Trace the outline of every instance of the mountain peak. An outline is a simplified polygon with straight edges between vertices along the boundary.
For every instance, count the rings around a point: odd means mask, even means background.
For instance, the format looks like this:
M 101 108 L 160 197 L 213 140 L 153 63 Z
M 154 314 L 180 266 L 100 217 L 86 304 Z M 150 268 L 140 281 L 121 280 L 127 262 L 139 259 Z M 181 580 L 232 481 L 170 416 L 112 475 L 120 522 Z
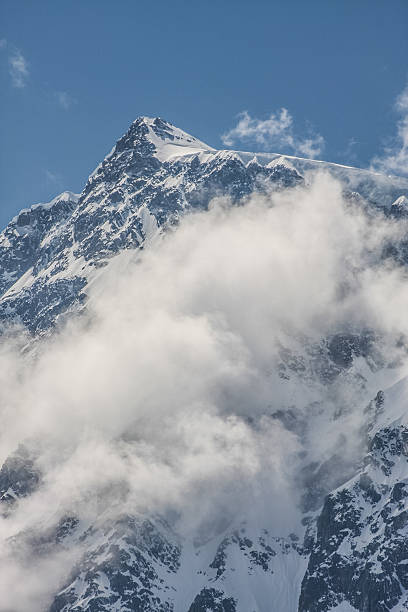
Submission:
M 408 207 L 408 198 L 404 195 L 402 195 L 396 199 L 392 204 L 393 207 L 395 207 L 403 209 L 407 209 Z
M 125 138 L 126 145 L 132 144 L 131 148 L 137 148 L 142 145 L 146 146 L 153 145 L 154 149 L 150 152 L 162 162 L 168 161 L 169 159 L 190 154 L 195 154 L 200 151 L 213 151 L 213 148 L 184 131 L 178 128 L 169 122 L 159 117 L 139 116 L 131 125 L 124 137 L 117 143 L 121 145 Z
M 287 157 L 280 155 L 267 164 L 268 169 L 269 168 L 274 168 L 278 166 L 282 166 L 287 168 L 291 170 L 295 170 L 294 166 L 293 165 L 287 158 Z
M 62 209 L 68 206 L 71 209 L 78 203 L 80 194 L 76 194 L 70 191 L 64 191 L 48 202 L 42 202 L 34 204 L 31 207 L 22 209 L 12 220 L 11 223 L 23 224 L 28 222 L 31 214 L 42 211 L 49 211 L 55 207 Z
M 141 171 L 145 172 L 148 168 L 156 171 L 162 163 L 185 156 L 195 156 L 200 153 L 213 153 L 215 149 L 159 117 L 141 116 L 134 120 L 127 131 L 116 143 L 112 150 L 90 175 L 85 191 L 89 190 L 96 181 L 105 180 L 107 170 L 109 174 L 109 180 L 118 180 L 119 175 L 130 168 L 133 174 L 140 174 Z

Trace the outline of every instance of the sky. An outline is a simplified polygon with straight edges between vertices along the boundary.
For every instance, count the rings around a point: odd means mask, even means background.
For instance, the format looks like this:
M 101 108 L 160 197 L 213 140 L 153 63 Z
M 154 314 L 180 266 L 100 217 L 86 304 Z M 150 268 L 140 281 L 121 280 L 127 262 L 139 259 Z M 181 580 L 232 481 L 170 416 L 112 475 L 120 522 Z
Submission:
M 353 0 L 289 0 L 285 2 L 228 0 L 200 2 L 182 1 L 60 1 L 2 0 L 0 4 L 0 134 L 2 141 L 0 164 L 0 226 L 4 226 L 20 209 L 51 198 L 65 189 L 80 193 L 88 176 L 134 119 L 141 115 L 160 116 L 214 147 L 281 152 L 368 168 L 398 136 L 408 145 L 408 93 L 401 99 L 408 83 L 408 1 Z M 398 161 L 385 166 L 398 174 Z

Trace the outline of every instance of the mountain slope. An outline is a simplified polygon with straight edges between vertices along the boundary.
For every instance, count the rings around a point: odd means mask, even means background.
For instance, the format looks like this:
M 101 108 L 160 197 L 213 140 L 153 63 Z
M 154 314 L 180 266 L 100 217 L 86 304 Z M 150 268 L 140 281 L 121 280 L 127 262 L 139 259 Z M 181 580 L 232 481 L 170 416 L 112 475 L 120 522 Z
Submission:
M 86 294 L 85 286 L 110 257 L 122 250 L 138 248 L 149 242 L 162 227 L 175 223 L 186 210 L 206 207 L 214 195 L 228 195 L 238 201 L 254 191 L 299 185 L 306 170 L 324 168 L 342 180 L 347 190 L 356 191 L 381 205 L 387 205 L 408 192 L 408 180 L 391 179 L 365 171 L 307 160 L 264 154 L 253 154 L 215 150 L 160 119 L 140 118 L 134 122 L 110 153 L 91 175 L 81 195 L 62 194 L 48 205 L 41 205 L 19 214 L 0 235 L 0 257 L 2 276 L 0 306 L 0 320 L 9 322 L 13 316 L 34 332 L 41 332 L 54 325 L 58 315 L 81 306 Z
M 35 609 L 53 612 L 148 611 L 203 612 L 305 612 L 354 611 L 369 612 L 408 609 L 407 485 L 408 479 L 406 380 L 402 364 L 406 343 L 402 334 L 391 334 L 387 344 L 362 322 L 359 328 L 327 326 L 325 337 L 308 337 L 306 333 L 282 333 L 277 356 L 268 365 L 265 388 L 255 376 L 254 390 L 241 400 L 256 397 L 260 408 L 223 417 L 233 422 L 240 420 L 255 434 L 264 427 L 286 434 L 296 447 L 287 466 L 281 466 L 282 480 L 292 478 L 290 496 L 281 517 L 255 507 L 243 518 L 235 508 L 223 508 L 220 516 L 194 533 L 180 528 L 180 518 L 174 509 L 162 514 L 129 509 L 123 502 L 128 492 L 122 482 L 89 494 L 97 510 L 96 521 L 75 511 L 74 504 L 61 518 L 60 507 L 48 508 L 32 530 L 19 529 L 20 511 L 26 503 L 36 517 L 38 499 L 54 477 L 47 472 L 50 441 L 42 455 L 28 436 L 4 462 L 0 472 L 1 533 L 5 533 L 13 516 L 18 528 L 5 540 L 9 562 L 18 560 L 26 571 L 30 564 L 48 567 L 49 560 L 69 559 L 53 590 Z M 92 174 L 80 196 L 66 191 L 47 204 L 35 205 L 16 216 L 0 235 L 0 319 L 5 339 L 10 325 L 21 324 L 38 345 L 72 315 L 86 308 L 89 291 L 111 259 L 122 251 L 154 250 L 157 236 L 177 225 L 187 212 L 207 210 L 213 197 L 226 196 L 237 205 L 253 194 L 296 193 L 312 183 L 315 171 L 325 171 L 340 181 L 347 206 L 366 211 L 369 218 L 403 223 L 407 216 L 408 180 L 334 164 L 279 155 L 215 150 L 161 119 L 143 117 L 136 120 Z M 408 260 L 407 236 L 402 232 L 397 241 L 385 244 L 381 255 L 391 272 L 403 270 Z M 120 439 L 120 451 L 125 458 L 129 448 L 136 447 L 148 455 L 149 448 L 136 427 Z M 339 297 L 355 291 L 355 287 L 338 286 Z M 350 432 L 350 423 L 355 426 L 353 446 L 342 431 Z M 238 405 L 241 399 L 226 386 L 219 395 L 230 393 Z M 284 487 L 273 492 L 284 505 Z M 328 439 L 320 453 L 317 438 Z M 368 256 L 375 260 L 375 249 L 368 244 Z M 67 477 L 66 487 L 75 493 L 76 487 Z M 18 612 L 25 612 L 24 604 L 15 605 Z M 28 417 L 34 420 L 38 403 Z M 105 495 L 110 504 L 101 505 Z

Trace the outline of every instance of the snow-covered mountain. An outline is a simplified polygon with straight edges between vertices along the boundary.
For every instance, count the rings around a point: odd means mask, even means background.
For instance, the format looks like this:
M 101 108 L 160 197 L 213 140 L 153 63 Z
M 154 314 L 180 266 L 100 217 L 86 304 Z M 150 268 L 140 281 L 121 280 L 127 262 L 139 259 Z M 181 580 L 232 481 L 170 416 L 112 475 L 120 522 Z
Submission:
M 160 119 L 153 120 L 144 117 L 135 121 L 109 154 L 91 175 L 81 195 L 65 193 L 46 204 L 35 205 L 14 218 L 1 235 L 2 291 L 0 316 L 3 320 L 15 315 L 33 331 L 45 330 L 54 324 L 57 317 L 78 306 L 85 298 L 85 288 L 97 269 L 105 264 L 110 257 L 121 250 L 141 247 L 164 226 L 175 222 L 188 209 L 205 206 L 212 197 L 220 193 L 240 198 L 252 191 L 259 180 L 265 177 L 279 185 L 287 185 L 302 180 L 297 171 L 284 161 L 261 167 L 255 160 L 247 164 L 234 152 L 215 150 Z
M 300 440 L 312 438 L 317 426 L 324 436 L 352 413 L 349 406 L 328 416 L 324 404 L 337 393 L 339 385 L 348 391 L 351 407 L 360 409 L 361 454 L 346 456 L 334 445 L 330 455 L 316 460 L 305 446 L 299 454 L 298 468 L 299 520 L 291 533 L 249 518 L 214 526 L 202 540 L 190 541 L 176 531 L 172 517 L 125 513 L 118 519 L 105 509 L 94 523 L 70 514 L 54 523 L 39 524 L 37 532 L 12 534 L 17 557 L 23 551 L 31 563 L 67 549 L 81 550 L 51 600 L 43 604 L 49 612 L 155 611 L 201 612 L 327 612 L 331 610 L 371 612 L 408 610 L 408 433 L 406 403 L 407 383 L 393 357 L 380 353 L 370 330 L 334 330 L 318 343 L 304 337 L 282 348 L 275 371 L 278 388 L 295 383 L 312 396 L 304 411 L 293 402 L 266 415 Z M 253 193 L 268 194 L 307 186 L 314 172 L 324 170 L 340 181 L 345 199 L 352 205 L 401 222 L 408 216 L 408 179 L 389 177 L 356 168 L 274 154 L 215 150 L 165 121 L 143 117 L 135 121 L 89 178 L 81 195 L 65 192 L 46 204 L 37 204 L 20 212 L 0 234 L 0 317 L 4 338 L 13 324 L 23 325 L 35 345 L 70 318 L 86 308 L 89 289 L 112 258 L 123 250 L 154 249 L 156 238 L 193 210 L 205 211 L 213 197 L 226 196 L 238 204 Z M 35 446 L 24 442 L 5 461 L 0 471 L 0 498 L 5 526 L 20 504 L 42 486 L 41 461 L 37 461 Z M 388 245 L 385 254 L 402 266 L 407 263 L 408 241 L 403 235 L 398 242 Z M 248 425 L 257 428 L 255 416 Z
M 79 196 L 66 191 L 47 204 L 37 204 L 16 216 L 0 235 L 1 286 L 0 317 L 3 322 L 17 316 L 32 332 L 43 331 L 54 325 L 59 316 L 79 307 L 86 297 L 86 287 L 97 271 L 115 254 L 124 249 L 140 248 L 168 224 L 174 224 L 187 210 L 205 207 L 213 196 L 226 194 L 238 201 L 256 189 L 281 188 L 299 184 L 307 170 L 324 168 L 340 179 L 349 193 L 356 192 L 379 206 L 388 206 L 408 192 L 408 180 L 388 177 L 362 170 L 327 163 L 271 154 L 253 154 L 230 151 L 217 151 L 162 120 L 143 117 L 135 121 L 109 154 L 90 176 L 84 190 Z

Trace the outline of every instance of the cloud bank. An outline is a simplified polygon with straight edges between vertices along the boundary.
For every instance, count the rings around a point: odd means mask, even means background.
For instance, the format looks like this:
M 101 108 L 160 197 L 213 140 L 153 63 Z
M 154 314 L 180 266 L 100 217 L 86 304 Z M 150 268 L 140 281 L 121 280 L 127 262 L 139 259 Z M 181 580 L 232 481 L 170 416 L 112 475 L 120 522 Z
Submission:
M 226 199 L 215 199 L 208 210 L 191 214 L 142 252 L 126 252 L 113 259 L 91 285 L 87 313 L 35 348 L 28 356 L 21 356 L 28 339 L 17 335 L 0 349 L 0 452 L 2 461 L 23 442 L 32 450 L 43 479 L 37 491 L 17 504 L 10 516 L 0 519 L 0 595 L 4 606 L 23 612 L 40 610 L 66 578 L 68 569 L 82 553 L 79 544 L 37 560 L 33 570 L 29 551 L 16 557 L 13 538 L 57 524 L 63 516 L 76 515 L 85 525 L 126 512 L 170 516 L 177 530 L 187 536 L 222 520 L 233 523 L 256 512 L 258 523 L 281 535 L 296 529 L 301 488 L 296 478 L 305 459 L 321 461 L 330 456 L 337 444 L 345 455 L 362 447 L 358 432 L 366 402 L 377 392 L 376 372 L 361 364 L 342 374 L 333 385 L 325 385 L 309 366 L 314 357 L 304 347 L 320 346 L 322 339 L 336 332 L 370 328 L 391 346 L 395 335 L 408 334 L 405 311 L 408 295 L 403 269 L 381 258 L 385 243 L 398 242 L 406 229 L 403 222 L 397 225 L 379 215 L 367 215 L 363 206 L 344 200 L 339 183 L 322 174 L 308 185 L 266 196 L 254 195 L 242 206 L 233 205 Z M 291 376 L 279 376 L 283 352 L 304 363 L 304 369 L 291 369 Z M 297 410 L 299 430 L 287 428 L 277 414 Z M 367 383 L 360 384 L 362 371 Z

